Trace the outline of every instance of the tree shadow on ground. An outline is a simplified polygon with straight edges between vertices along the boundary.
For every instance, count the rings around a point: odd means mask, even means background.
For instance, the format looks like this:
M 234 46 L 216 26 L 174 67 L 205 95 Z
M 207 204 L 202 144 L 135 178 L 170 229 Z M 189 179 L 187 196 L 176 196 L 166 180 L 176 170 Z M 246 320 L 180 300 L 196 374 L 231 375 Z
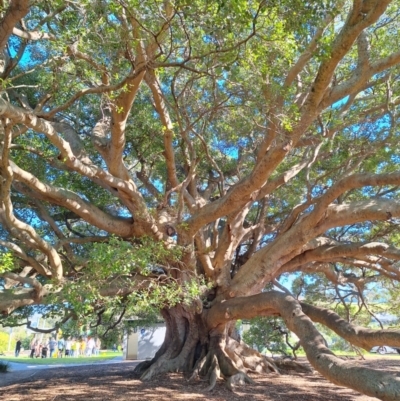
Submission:
M 15 383 L 3 387 L 0 394 L 4 394 L 5 398 L 0 398 L 9 401 L 85 401 L 89 400 L 100 401 L 110 400 L 115 401 L 138 400 L 147 401 L 207 400 L 224 401 L 243 401 L 247 400 L 280 401 L 371 401 L 377 399 L 365 396 L 346 388 L 340 387 L 328 382 L 318 374 L 310 375 L 282 375 L 272 374 L 265 376 L 253 376 L 255 384 L 237 388 L 234 394 L 226 389 L 221 380 L 211 393 L 205 392 L 206 382 L 200 380 L 190 383 L 180 374 L 173 374 L 163 375 L 148 383 L 141 382 L 133 375 L 134 361 L 116 364 L 101 364 L 39 370 L 32 376 Z M 400 373 L 400 360 L 381 360 L 377 361 L 362 361 L 358 362 L 396 373 Z

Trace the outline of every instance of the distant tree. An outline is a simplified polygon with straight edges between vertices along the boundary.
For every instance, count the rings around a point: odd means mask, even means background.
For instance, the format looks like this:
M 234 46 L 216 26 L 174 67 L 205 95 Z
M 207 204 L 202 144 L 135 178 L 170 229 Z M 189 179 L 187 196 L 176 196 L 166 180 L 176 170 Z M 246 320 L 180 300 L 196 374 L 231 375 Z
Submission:
M 34 336 L 32 333 L 31 335 L 22 337 L 21 340 L 21 345 L 23 349 L 28 350 L 30 349 L 30 345 L 32 340 Z
M 0 352 L 8 351 L 9 338 L 9 334 L 8 334 L 4 332 L 0 332 Z M 15 342 L 14 340 L 14 344 L 11 344 L 15 346 Z
M 249 330 L 244 332 L 242 336 L 243 340 L 248 344 L 254 347 L 254 346 L 261 352 L 266 350 L 274 354 L 274 353 L 288 355 L 297 350 L 297 342 L 292 340 L 292 344 L 290 341 L 290 332 L 286 327 L 282 319 L 274 317 L 258 317 L 250 320 L 250 326 Z

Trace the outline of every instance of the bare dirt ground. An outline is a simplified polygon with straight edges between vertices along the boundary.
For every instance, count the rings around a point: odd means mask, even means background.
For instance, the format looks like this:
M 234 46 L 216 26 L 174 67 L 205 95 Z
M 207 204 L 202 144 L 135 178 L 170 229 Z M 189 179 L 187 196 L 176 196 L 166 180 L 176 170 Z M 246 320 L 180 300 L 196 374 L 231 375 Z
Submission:
M 365 396 L 346 388 L 336 386 L 327 381 L 318 374 L 310 375 L 280 375 L 272 374 L 265 376 L 252 376 L 255 381 L 255 385 L 247 385 L 238 389 L 235 394 L 227 390 L 221 381 L 212 392 L 205 392 L 206 383 L 201 381 L 188 383 L 181 374 L 173 374 L 163 375 L 150 383 L 144 383 L 137 379 L 132 372 L 136 362 L 123 362 L 116 364 L 101 364 L 58 368 L 30 371 L 20 371 L 0 375 L 0 400 L 15 401 L 85 401 L 89 400 L 100 401 L 124 401 L 128 400 L 151 401 L 155 400 L 160 401 L 206 400 L 223 401 L 361 401 L 373 401 L 378 399 Z M 351 362 L 386 371 L 400 377 L 400 359 L 390 359 L 380 358 L 363 361 L 357 360 Z

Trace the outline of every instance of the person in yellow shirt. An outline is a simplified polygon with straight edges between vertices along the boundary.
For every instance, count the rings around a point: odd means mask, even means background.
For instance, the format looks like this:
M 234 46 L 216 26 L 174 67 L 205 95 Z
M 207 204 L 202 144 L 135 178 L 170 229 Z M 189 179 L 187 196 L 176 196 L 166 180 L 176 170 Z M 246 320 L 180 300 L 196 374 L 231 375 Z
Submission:
M 74 354 L 77 358 L 78 357 L 81 355 L 80 351 L 81 341 L 80 339 L 76 339 L 75 345 L 76 349 Z
M 74 337 L 73 339 L 72 337 L 71 344 L 71 349 L 70 353 L 71 352 L 70 356 L 72 357 L 76 357 L 77 355 L 76 351 L 77 347 L 77 342 Z
M 85 355 L 86 345 L 86 341 L 83 337 L 80 344 L 80 355 L 84 356 Z

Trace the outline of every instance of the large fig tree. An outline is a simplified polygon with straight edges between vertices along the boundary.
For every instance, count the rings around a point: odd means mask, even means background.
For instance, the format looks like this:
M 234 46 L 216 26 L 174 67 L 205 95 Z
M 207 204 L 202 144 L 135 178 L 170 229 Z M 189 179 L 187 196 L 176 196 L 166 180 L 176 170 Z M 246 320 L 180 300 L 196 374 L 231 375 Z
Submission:
M 366 292 L 380 287 L 380 303 L 394 296 L 400 275 L 398 219 L 400 215 L 399 188 L 400 183 L 398 118 L 400 99 L 399 0 L 284 1 L 266 0 L 121 0 L 45 1 L 11 0 L 2 2 L 0 28 L 0 85 L 1 150 L 0 239 L 1 252 L 0 309 L 4 317 L 23 316 L 27 308 L 47 308 L 67 321 L 96 313 L 99 321 L 110 312 L 109 308 L 159 307 L 167 325 L 166 340 L 154 359 L 137 367 L 144 380 L 164 372 L 180 370 L 208 375 L 211 389 L 221 375 L 229 386 L 248 379 L 247 372 L 281 369 L 237 340 L 234 321 L 259 316 L 281 316 L 288 328 L 298 336 L 312 366 L 331 381 L 384 400 L 400 399 L 400 379 L 381 372 L 354 366 L 334 356 L 312 322 L 324 324 L 351 343 L 367 350 L 376 345 L 400 346 L 400 331 L 364 329 L 353 325 L 349 314 L 340 316 L 318 303 L 318 296 L 303 298 L 284 290 L 278 278 L 292 273 L 306 284 L 323 283 L 327 294 L 342 303 L 342 309 L 356 299 L 360 309 L 368 310 Z

